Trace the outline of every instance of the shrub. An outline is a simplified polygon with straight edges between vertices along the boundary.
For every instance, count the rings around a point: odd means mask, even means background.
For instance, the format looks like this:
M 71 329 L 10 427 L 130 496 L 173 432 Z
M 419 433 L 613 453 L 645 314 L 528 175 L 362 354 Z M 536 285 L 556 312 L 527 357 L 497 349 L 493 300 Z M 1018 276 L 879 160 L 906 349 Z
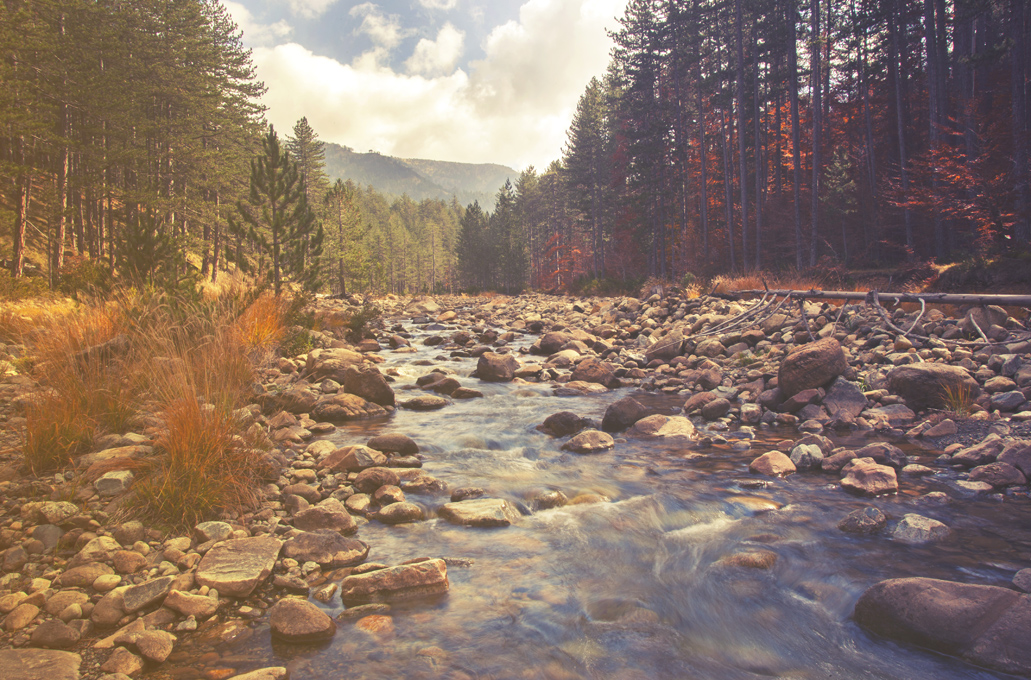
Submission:
M 3 268 L 0 272 L 0 300 L 20 300 L 28 298 L 43 298 L 51 295 L 47 281 L 44 277 L 36 276 L 25 276 L 14 278 L 9 271 Z

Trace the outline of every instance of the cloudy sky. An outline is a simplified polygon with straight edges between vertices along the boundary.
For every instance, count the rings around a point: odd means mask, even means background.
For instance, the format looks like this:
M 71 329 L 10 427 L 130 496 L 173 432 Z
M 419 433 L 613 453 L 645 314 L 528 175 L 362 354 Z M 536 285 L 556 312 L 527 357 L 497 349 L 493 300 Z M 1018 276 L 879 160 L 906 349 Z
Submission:
M 280 132 L 287 132 L 304 115 L 322 139 L 365 151 L 373 150 L 390 155 L 451 161 L 503 163 L 520 170 L 532 164 L 541 169 L 559 156 L 577 100 L 591 77 L 604 75 L 611 43 L 605 31 L 614 27 L 628 0 L 221 0 L 243 32 L 244 43 L 251 47 L 259 78 L 267 84 L 267 116 Z

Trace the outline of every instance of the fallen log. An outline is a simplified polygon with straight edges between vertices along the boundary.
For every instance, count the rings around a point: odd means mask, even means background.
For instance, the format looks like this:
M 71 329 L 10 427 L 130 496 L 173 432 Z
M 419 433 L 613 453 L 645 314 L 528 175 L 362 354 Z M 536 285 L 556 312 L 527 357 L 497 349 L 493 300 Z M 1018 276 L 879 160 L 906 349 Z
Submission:
M 926 293 L 916 293 L 833 291 L 819 290 L 746 290 L 729 293 L 713 293 L 712 296 L 733 300 L 739 300 L 746 297 L 769 295 L 808 299 L 840 299 L 850 301 L 873 301 L 874 292 L 883 301 L 899 302 L 932 303 L 963 305 L 992 305 L 1026 307 L 1031 306 L 1031 295 Z

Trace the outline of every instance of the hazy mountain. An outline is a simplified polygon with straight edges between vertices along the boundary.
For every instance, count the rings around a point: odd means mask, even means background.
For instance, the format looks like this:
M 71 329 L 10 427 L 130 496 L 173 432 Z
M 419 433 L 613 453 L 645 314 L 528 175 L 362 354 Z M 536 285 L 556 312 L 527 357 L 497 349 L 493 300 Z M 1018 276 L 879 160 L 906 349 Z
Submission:
M 379 192 L 395 196 L 406 194 L 414 200 L 433 198 L 448 200 L 454 195 L 463 206 L 477 200 L 484 209 L 493 209 L 496 193 L 508 178 L 515 181 L 519 173 L 508 167 L 495 164 L 475 164 L 416 159 L 402 159 L 373 152 L 359 153 L 350 148 L 331 143 L 325 143 L 326 172 L 332 181 L 338 178 L 372 186 Z

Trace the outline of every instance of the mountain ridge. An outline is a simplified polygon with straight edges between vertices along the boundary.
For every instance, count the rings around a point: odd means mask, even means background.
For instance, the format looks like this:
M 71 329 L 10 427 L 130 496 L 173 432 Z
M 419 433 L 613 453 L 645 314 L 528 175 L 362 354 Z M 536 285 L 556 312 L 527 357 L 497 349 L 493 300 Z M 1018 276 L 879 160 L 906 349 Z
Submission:
M 501 164 L 487 163 L 477 164 L 425 159 L 406 159 L 373 152 L 361 153 L 347 147 L 333 143 L 325 143 L 325 171 L 332 182 L 338 178 L 373 187 L 379 192 L 397 197 L 406 194 L 416 202 L 427 198 L 449 200 L 454 196 L 463 206 L 476 201 L 487 210 L 493 209 L 497 192 L 507 179 L 515 180 L 518 174 L 515 170 Z

